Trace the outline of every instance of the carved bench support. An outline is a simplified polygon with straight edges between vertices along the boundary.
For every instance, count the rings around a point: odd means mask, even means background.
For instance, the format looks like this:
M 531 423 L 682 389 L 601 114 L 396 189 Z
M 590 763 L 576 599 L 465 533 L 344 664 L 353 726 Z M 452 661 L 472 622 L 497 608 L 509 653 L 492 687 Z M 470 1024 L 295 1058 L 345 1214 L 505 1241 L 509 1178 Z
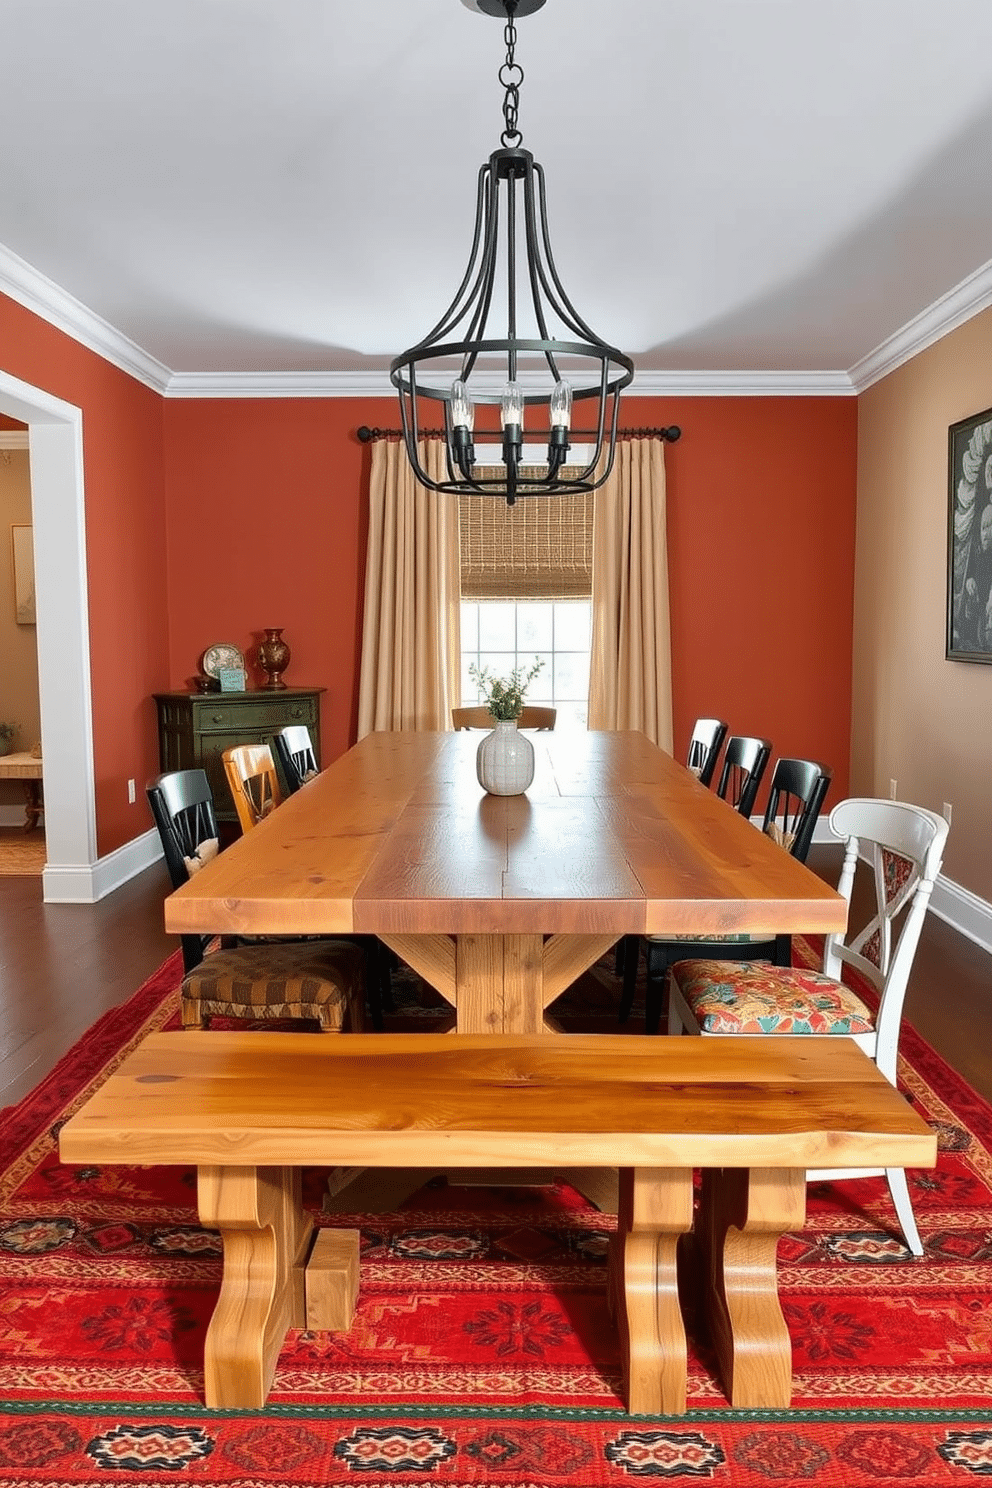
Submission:
M 685 1333 L 679 1302 L 676 1269 L 676 1250 L 679 1237 L 692 1229 L 692 1170 L 620 1169 L 618 1231 L 611 1249 L 610 1294 L 620 1333 L 625 1393 L 629 1411 L 636 1414 L 683 1414 L 686 1408 L 687 1354 Z
M 778 1298 L 776 1264 L 777 1241 L 786 1232 L 801 1229 L 805 1221 L 806 1178 L 804 1169 L 724 1169 L 703 1171 L 701 1204 L 695 1229 L 702 1257 L 704 1304 L 726 1394 L 735 1408 L 782 1408 L 790 1406 L 792 1370 L 791 1343 Z
M 352 1323 L 358 1287 L 359 1231 L 319 1232 L 311 1254 L 315 1226 L 302 1207 L 300 1168 L 230 1168 L 198 1167 L 198 1209 L 202 1225 L 220 1230 L 224 1249 L 222 1286 L 205 1340 L 205 1400 L 209 1408 L 260 1408 L 264 1406 L 287 1329 L 310 1327 L 346 1332 Z

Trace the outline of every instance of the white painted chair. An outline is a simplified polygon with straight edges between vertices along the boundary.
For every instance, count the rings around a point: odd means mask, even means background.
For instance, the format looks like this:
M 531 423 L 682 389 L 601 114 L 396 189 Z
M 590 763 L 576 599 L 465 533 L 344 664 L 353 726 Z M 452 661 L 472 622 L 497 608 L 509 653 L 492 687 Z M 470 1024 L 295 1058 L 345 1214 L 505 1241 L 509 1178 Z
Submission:
M 899 1032 L 908 980 L 949 827 L 944 818 L 912 804 L 854 797 L 837 804 L 828 819 L 835 835 L 847 840 L 838 890 L 850 905 L 859 853 L 870 863 L 874 875 L 876 914 L 859 933 L 827 936 L 821 972 L 740 961 L 686 960 L 670 968 L 669 1034 L 744 1035 L 763 1037 L 786 1033 L 852 1037 L 894 1086 L 896 1082 Z M 914 1256 L 924 1254 L 903 1169 L 825 1169 L 806 1173 L 810 1181 L 885 1175 L 906 1243 Z M 845 964 L 859 972 L 878 991 L 878 1012 L 868 1007 L 841 979 Z

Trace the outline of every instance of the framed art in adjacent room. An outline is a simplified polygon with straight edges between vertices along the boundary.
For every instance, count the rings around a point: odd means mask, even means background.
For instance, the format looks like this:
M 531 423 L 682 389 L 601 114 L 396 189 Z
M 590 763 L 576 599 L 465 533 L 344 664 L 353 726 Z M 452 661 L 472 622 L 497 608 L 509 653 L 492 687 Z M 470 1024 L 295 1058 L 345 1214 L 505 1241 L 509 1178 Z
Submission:
M 946 654 L 948 659 L 992 664 L 992 408 L 949 426 L 948 561 Z
M 33 530 L 31 525 L 12 525 L 12 543 L 13 582 L 15 605 L 15 619 L 18 624 L 32 625 L 36 623 L 36 612 L 33 544 Z

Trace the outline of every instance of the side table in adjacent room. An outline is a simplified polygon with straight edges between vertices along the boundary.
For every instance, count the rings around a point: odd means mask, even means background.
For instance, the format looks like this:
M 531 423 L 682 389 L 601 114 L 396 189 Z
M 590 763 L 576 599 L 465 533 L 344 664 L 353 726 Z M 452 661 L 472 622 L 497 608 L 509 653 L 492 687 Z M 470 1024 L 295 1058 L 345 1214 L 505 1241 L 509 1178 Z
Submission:
M 44 809 L 42 792 L 43 766 L 42 760 L 27 752 L 19 752 L 0 757 L 0 779 L 19 780 L 23 782 L 25 794 L 25 832 L 30 831 L 35 828 Z

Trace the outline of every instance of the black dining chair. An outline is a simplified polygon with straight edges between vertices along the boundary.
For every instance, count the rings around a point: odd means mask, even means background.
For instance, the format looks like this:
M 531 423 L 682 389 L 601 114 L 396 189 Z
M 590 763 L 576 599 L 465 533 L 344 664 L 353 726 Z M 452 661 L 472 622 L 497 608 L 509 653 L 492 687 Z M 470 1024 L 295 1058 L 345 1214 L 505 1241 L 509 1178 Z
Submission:
M 767 960 L 778 966 L 791 965 L 792 937 L 786 933 L 772 938 L 741 933 L 732 933 L 705 941 L 697 937 L 644 937 L 647 971 L 645 990 L 645 1033 L 659 1032 L 668 968 L 680 960 Z M 761 830 L 801 863 L 806 861 L 813 835 L 832 776 L 832 770 L 815 762 L 789 758 L 778 759 L 774 769 Z M 624 949 L 624 981 L 619 1017 L 622 1022 L 629 1016 L 634 999 L 641 938 L 631 937 L 632 945 Z
M 271 743 L 276 762 L 280 768 L 288 794 L 295 794 L 303 784 L 314 778 L 320 772 L 315 751 L 308 727 L 304 725 L 292 725 L 284 728 L 272 737 Z
M 185 975 L 180 989 L 183 1027 L 205 1027 L 214 1015 L 256 1020 L 308 1018 L 316 1020 L 323 1031 L 363 1030 L 367 951 L 354 939 L 226 938 L 218 950 L 206 953 L 213 936 L 182 935 L 181 940 Z M 213 798 L 205 772 L 201 769 L 165 773 L 145 787 L 174 889 L 182 886 L 218 854 L 219 844 Z
M 706 786 L 710 785 L 719 755 L 728 727 L 726 723 L 715 719 L 701 718 L 696 720 L 689 743 L 686 762 L 687 768 Z
M 271 738 L 272 751 L 289 794 L 294 794 L 319 774 L 319 766 L 310 732 L 306 725 L 293 725 L 285 727 Z M 396 960 L 386 946 L 376 939 L 373 946 L 369 971 L 369 1012 L 373 1027 L 378 1031 L 382 1028 L 384 1011 L 392 1011 L 394 1007 L 391 983 L 391 973 Z
M 716 793 L 742 815 L 750 818 L 761 782 L 769 760 L 772 746 L 769 740 L 757 737 L 733 735 L 728 739 Z
M 732 736 L 728 740 L 716 793 L 742 815 L 750 817 L 756 796 L 770 756 L 771 744 L 769 740 L 747 736 Z M 615 972 L 623 980 L 618 1021 L 625 1022 L 630 1014 L 635 998 L 640 949 L 639 936 L 626 936 L 617 948 Z

